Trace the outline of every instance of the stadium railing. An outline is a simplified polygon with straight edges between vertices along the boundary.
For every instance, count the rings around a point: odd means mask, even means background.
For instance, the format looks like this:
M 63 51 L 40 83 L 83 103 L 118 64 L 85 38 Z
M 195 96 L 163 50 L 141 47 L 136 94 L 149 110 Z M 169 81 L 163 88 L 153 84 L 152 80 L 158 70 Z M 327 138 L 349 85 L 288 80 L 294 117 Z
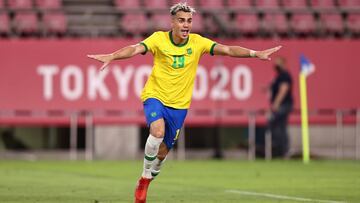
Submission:
M 94 136 L 93 131 L 94 125 L 109 124 L 132 124 L 145 125 L 142 111 L 136 112 L 130 110 L 126 111 L 112 110 L 92 112 L 84 110 L 72 111 L 53 110 L 53 111 L 40 112 L 28 110 L 15 110 L 11 111 L 0 111 L 0 126 L 70 126 L 70 159 L 77 159 L 77 130 L 79 126 L 85 127 L 86 131 L 86 148 L 85 153 L 87 159 L 91 160 L 94 152 L 93 145 Z M 195 109 L 189 112 L 186 127 L 191 126 L 248 126 L 248 159 L 251 160 L 255 159 L 256 146 L 255 139 L 257 126 L 266 126 L 268 111 L 264 109 L 255 111 L 235 110 L 228 111 L 220 110 L 209 110 Z M 351 109 L 347 110 L 339 109 L 320 109 L 309 111 L 309 125 L 336 125 L 338 140 L 344 140 L 343 129 L 344 125 L 351 125 L 355 126 L 355 147 L 356 159 L 360 159 L 360 109 Z M 267 132 L 265 136 L 265 155 L 266 159 L 271 159 L 271 134 Z M 290 116 L 290 123 L 294 125 L 301 125 L 300 109 L 295 109 Z M 341 158 L 344 145 L 341 141 L 336 144 L 336 157 Z M 180 142 L 177 152 L 179 157 L 184 157 L 180 155 L 185 153 L 184 137 Z

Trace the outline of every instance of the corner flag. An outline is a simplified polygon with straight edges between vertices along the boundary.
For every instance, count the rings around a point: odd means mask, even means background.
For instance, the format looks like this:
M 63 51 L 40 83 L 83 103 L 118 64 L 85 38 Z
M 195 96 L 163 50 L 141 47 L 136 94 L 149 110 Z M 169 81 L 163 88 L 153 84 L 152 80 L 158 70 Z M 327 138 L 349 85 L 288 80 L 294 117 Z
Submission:
M 303 55 L 301 55 L 300 58 L 300 70 L 301 70 L 300 72 L 306 76 L 307 76 L 314 72 L 315 71 L 315 67 L 313 63 L 312 63 Z
M 308 76 L 315 71 L 315 67 L 304 55 L 300 55 L 300 69 L 299 80 L 300 86 L 299 84 L 300 90 L 301 114 L 302 132 L 303 157 L 303 162 L 307 164 L 310 160 L 310 154 L 309 139 L 308 118 L 307 96 L 306 81 L 306 77 Z

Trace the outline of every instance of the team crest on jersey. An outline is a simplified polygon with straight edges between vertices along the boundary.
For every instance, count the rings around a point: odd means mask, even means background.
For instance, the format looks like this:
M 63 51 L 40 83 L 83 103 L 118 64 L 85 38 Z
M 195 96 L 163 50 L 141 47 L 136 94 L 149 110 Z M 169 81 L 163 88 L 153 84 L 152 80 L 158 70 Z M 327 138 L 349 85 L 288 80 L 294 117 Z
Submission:
M 190 48 L 187 49 L 187 54 L 191 55 L 192 53 L 192 49 Z

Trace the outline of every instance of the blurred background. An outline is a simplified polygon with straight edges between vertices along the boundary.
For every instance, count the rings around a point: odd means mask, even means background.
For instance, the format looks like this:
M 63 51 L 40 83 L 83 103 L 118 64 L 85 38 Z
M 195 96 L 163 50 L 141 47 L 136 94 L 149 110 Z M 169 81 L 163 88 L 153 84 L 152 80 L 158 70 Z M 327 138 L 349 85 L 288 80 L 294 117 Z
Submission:
M 167 0 L 0 0 L 0 159 L 98 159 L 142 159 L 144 145 L 149 132 L 146 127 L 139 95 L 152 66 L 152 54 L 114 62 L 105 71 L 99 72 L 100 63 L 86 58 L 87 54 L 110 53 L 124 46 L 138 43 L 155 31 L 170 29 L 169 7 L 179 1 Z M 310 150 L 312 159 L 360 159 L 360 98 L 359 87 L 360 63 L 357 58 L 360 51 L 360 0 L 186 0 L 188 4 L 196 8 L 197 12 L 193 17 L 193 31 L 220 43 L 238 45 L 257 50 L 283 45 L 282 49 L 272 57 L 281 56 L 287 59 L 288 68 L 293 78 L 294 110 L 291 114 L 289 130 L 290 148 L 284 158 L 298 158 L 302 155 L 299 86 L 299 55 L 304 54 L 316 65 L 316 72 L 307 78 L 310 133 Z M 274 76 L 273 62 L 253 59 L 237 59 L 226 57 L 204 56 L 200 62 L 191 109 L 188 114 L 182 133 L 171 157 L 175 159 L 239 159 L 272 158 L 271 141 L 267 136 L 267 120 L 269 109 L 269 95 L 262 90 L 269 85 Z

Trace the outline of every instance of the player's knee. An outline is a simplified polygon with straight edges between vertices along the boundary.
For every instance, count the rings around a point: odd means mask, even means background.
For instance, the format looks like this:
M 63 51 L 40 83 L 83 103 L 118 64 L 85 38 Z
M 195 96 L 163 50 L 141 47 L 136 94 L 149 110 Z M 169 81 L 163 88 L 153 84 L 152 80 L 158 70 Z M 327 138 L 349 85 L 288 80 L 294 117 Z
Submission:
M 156 129 L 152 130 L 151 134 L 155 137 L 160 138 L 164 137 L 164 130 L 162 129 Z

